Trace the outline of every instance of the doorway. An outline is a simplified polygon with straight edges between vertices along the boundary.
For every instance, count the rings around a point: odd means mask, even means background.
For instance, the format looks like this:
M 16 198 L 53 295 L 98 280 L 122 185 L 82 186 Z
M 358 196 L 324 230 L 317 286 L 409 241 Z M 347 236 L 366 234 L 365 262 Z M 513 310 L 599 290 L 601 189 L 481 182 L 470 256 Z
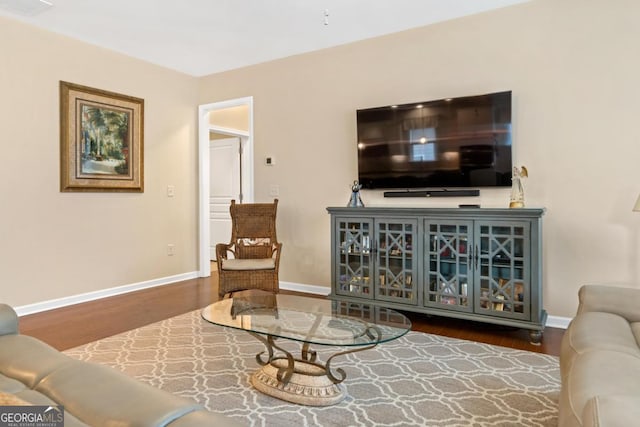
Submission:
M 248 97 L 202 105 L 199 108 L 199 250 L 199 277 L 208 277 L 211 273 L 212 246 L 215 246 L 217 238 L 225 227 L 223 215 L 225 208 L 222 204 L 228 203 L 233 198 L 249 203 L 254 201 L 253 162 L 253 97 Z M 234 127 L 224 122 L 212 123 L 214 117 L 222 117 L 240 107 L 246 112 L 246 125 Z M 211 140 L 213 134 L 228 136 L 225 148 L 223 148 Z M 230 157 L 237 148 L 238 164 L 230 165 Z M 240 191 L 236 198 L 234 187 L 236 179 Z M 226 160 L 211 158 L 217 155 L 224 156 Z M 220 242 L 225 242 L 230 236 L 230 232 Z M 225 213 L 228 217 L 228 204 Z M 247 129 L 238 129 L 243 126 Z

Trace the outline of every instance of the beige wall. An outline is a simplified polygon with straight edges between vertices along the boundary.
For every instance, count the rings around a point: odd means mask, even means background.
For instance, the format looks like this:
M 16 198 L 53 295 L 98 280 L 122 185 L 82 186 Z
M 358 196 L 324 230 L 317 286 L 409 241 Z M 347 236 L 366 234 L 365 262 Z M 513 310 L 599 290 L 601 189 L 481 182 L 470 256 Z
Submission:
M 330 229 L 326 206 L 346 206 L 356 171 L 355 109 L 361 108 L 506 90 L 513 90 L 515 165 L 526 165 L 531 177 L 525 182 L 527 206 L 548 208 L 544 223 L 544 305 L 552 316 L 573 316 L 576 307 L 577 289 L 584 283 L 617 283 L 639 287 L 640 215 L 630 211 L 640 190 L 637 162 L 640 157 L 638 122 L 640 93 L 640 58 L 638 52 L 640 4 L 634 0 L 604 2 L 597 0 L 535 0 L 525 4 L 366 41 L 209 76 L 200 80 L 200 104 L 253 95 L 255 108 L 255 170 L 256 200 L 268 200 L 269 185 L 280 185 L 279 237 L 284 243 L 281 280 L 316 285 L 330 284 Z M 482 190 L 480 199 L 402 200 L 402 205 L 445 206 L 474 202 L 487 206 L 508 206 L 509 190 Z M 383 199 L 378 192 L 364 192 L 363 199 L 367 205 L 399 205 L 399 199 Z M 278 158 L 275 166 L 267 167 L 262 163 L 266 154 Z
M 197 79 L 184 75 L 4 18 L 0 18 L 0 51 L 3 55 L 0 70 L 0 141 L 2 160 L 0 170 L 0 275 L 0 301 L 18 306 L 156 279 L 197 270 Z M 145 190 L 143 194 L 59 193 L 59 84 L 61 80 L 142 98 L 145 102 Z M 170 199 L 166 197 L 167 185 L 175 185 L 176 196 Z M 175 244 L 176 256 L 167 257 L 167 243 Z
M 241 106 L 231 107 L 222 109 L 214 110 L 209 113 L 209 123 L 212 125 L 229 129 L 249 131 L 249 108 L 246 104 Z

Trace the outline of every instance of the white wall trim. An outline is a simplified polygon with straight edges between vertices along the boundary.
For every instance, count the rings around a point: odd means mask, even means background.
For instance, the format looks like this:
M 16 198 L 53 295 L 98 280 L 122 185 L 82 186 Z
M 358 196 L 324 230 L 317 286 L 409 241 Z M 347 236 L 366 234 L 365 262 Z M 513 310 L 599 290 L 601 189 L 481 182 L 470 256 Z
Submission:
M 193 279 L 198 277 L 198 272 L 195 271 L 176 275 L 116 287 L 80 294 L 17 307 L 15 309 L 18 315 L 22 316 L 59 308 L 71 305 L 87 302 L 149 288 L 166 285 L 186 280 Z
M 572 318 L 557 316 L 551 316 L 551 315 L 547 317 L 546 325 L 544 326 L 549 327 L 567 329 L 568 326 Z
M 286 290 L 306 293 L 318 295 L 329 295 L 331 289 L 327 287 L 323 286 L 303 284 L 296 283 L 290 282 L 286 282 L 280 281 L 279 284 L 280 288 Z

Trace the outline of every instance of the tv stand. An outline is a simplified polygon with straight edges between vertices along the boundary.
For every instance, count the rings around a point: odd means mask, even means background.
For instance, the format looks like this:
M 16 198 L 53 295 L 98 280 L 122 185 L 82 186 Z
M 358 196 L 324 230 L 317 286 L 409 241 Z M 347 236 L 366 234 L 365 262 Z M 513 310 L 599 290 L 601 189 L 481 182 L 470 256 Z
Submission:
M 540 344 L 547 316 L 542 299 L 542 217 L 545 209 L 477 208 L 473 209 L 397 207 L 326 208 L 331 215 L 332 287 L 331 298 L 356 303 L 374 303 L 394 309 L 528 329 L 532 343 Z
M 414 190 L 392 191 L 387 191 L 383 193 L 385 197 L 472 197 L 479 196 L 479 190 L 475 189 L 463 189 L 453 190 L 444 189 L 440 190 Z

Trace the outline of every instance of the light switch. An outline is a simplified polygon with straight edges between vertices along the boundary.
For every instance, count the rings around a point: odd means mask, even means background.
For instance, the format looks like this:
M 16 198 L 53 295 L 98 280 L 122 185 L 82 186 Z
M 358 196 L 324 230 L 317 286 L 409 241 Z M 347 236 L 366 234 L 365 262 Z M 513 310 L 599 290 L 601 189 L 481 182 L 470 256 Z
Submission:
M 265 165 L 270 166 L 276 165 L 275 164 L 275 158 L 271 156 L 269 156 L 265 158 Z

